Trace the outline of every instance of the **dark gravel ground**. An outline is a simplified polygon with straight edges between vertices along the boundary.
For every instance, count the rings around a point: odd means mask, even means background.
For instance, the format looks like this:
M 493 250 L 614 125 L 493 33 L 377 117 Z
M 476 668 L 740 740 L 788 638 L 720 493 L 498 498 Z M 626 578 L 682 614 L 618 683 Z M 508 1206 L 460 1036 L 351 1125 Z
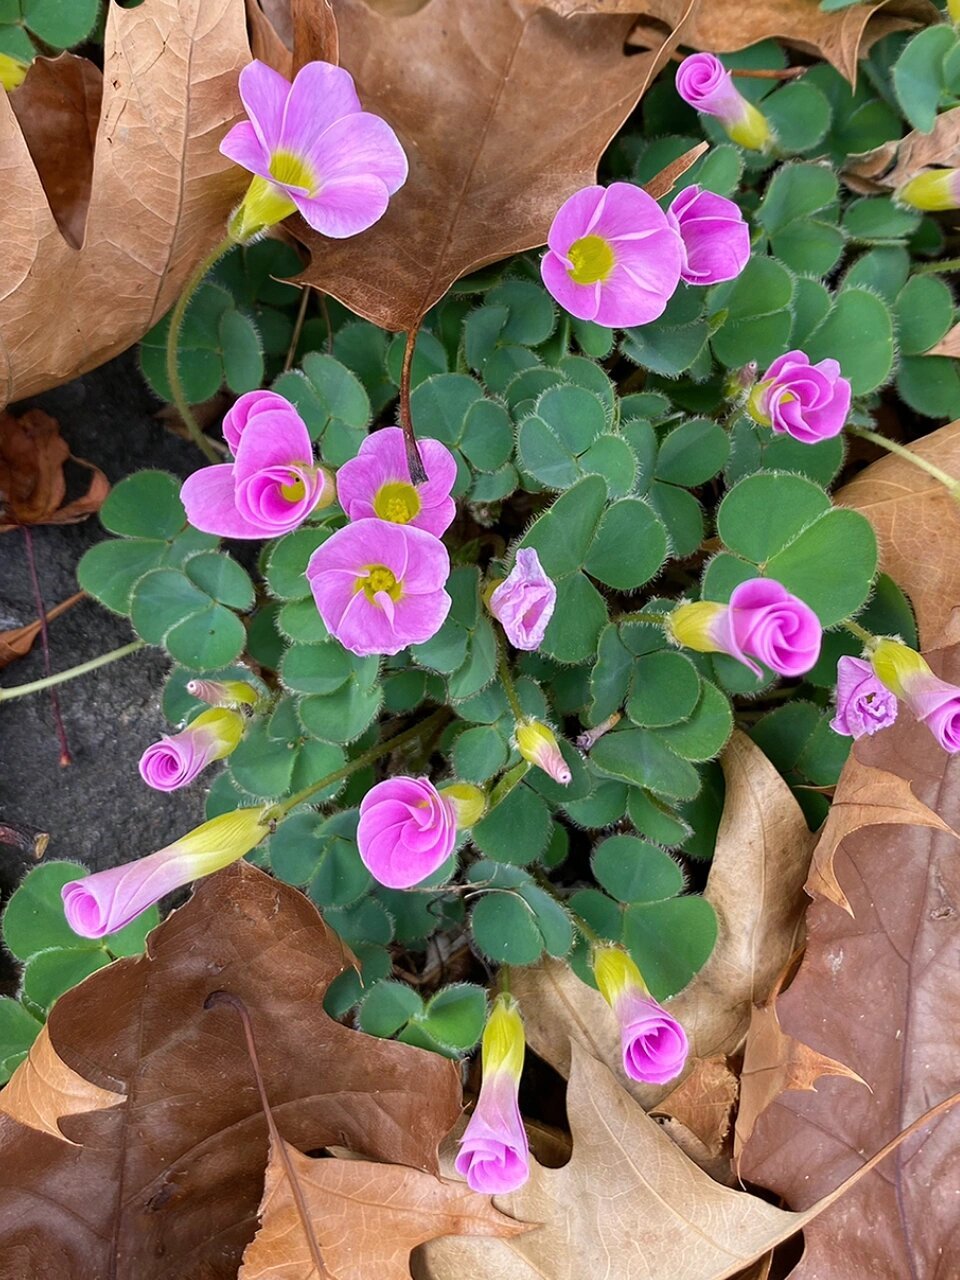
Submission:
M 144 650 L 59 687 L 61 710 L 74 764 L 62 769 L 48 692 L 41 692 L 0 706 L 0 821 L 26 824 L 50 833 L 47 857 L 75 859 L 98 871 L 164 846 L 202 819 L 203 784 L 169 795 L 152 791 L 141 783 L 136 767 L 140 754 L 164 727 L 159 701 L 168 662 L 157 650 Z M 156 417 L 158 406 L 139 373 L 132 351 L 78 380 L 11 408 L 14 412 L 37 405 L 56 417 L 73 453 L 98 464 L 113 483 L 142 467 L 158 467 L 184 477 L 200 460 L 192 446 L 172 434 Z M 133 638 L 129 623 L 87 599 L 50 624 L 52 670 L 60 671 L 121 646 Z M 47 609 L 76 592 L 75 566 L 86 549 L 105 536 L 96 515 L 78 525 L 36 528 L 33 537 L 38 573 Z M 13 531 L 0 535 L 0 631 L 26 625 L 37 618 L 21 533 Z M 13 686 L 45 675 L 39 641 L 29 655 L 2 670 L 0 685 Z M 29 866 L 22 856 L 0 846 L 0 891 L 8 892 Z

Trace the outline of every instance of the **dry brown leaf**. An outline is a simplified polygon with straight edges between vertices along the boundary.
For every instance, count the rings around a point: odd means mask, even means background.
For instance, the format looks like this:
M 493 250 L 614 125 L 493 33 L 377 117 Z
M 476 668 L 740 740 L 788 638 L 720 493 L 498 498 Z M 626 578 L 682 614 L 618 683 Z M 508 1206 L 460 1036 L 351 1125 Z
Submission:
M 737 1078 L 724 1058 L 698 1059 L 693 1060 L 691 1069 L 682 1082 L 652 1108 L 652 1114 L 671 1117 L 679 1122 L 699 1139 L 710 1155 L 715 1157 L 720 1153 L 729 1131 L 733 1106 L 737 1098 L 738 1085 Z
M 726 800 L 705 893 L 718 915 L 718 938 L 712 957 L 685 990 L 669 1003 L 670 1012 L 683 1023 L 691 1044 L 691 1062 L 732 1053 L 746 1034 L 752 1005 L 765 998 L 796 946 L 806 903 L 803 892 L 813 839 L 790 789 L 760 750 L 744 735 L 736 732 L 721 757 L 726 781 Z M 534 1049 L 564 1075 L 569 1069 L 571 1039 L 616 1070 L 622 1058 L 617 1022 L 598 992 L 582 983 L 565 964 L 550 960 L 543 965 L 515 972 L 515 993 L 523 1005 L 528 1037 Z M 631 1082 L 627 1087 L 647 1107 L 659 1102 L 668 1089 Z
M 945 647 L 960 641 L 960 557 L 956 554 L 960 530 L 960 506 L 951 498 L 945 486 L 905 460 L 889 455 L 870 465 L 835 495 L 836 503 L 859 511 L 869 519 L 879 539 L 880 565 L 909 596 L 917 616 L 921 646 L 925 650 Z M 949 474 L 960 477 L 960 421 L 950 423 L 908 447 L 911 451 L 934 462 Z
M 782 1195 L 792 1207 L 801 1209 L 859 1165 L 862 1157 L 934 1102 L 951 1094 L 960 1084 L 960 861 L 956 839 L 929 827 L 899 826 L 855 832 L 845 839 L 836 857 L 837 878 L 855 913 L 850 917 L 828 902 L 815 902 L 808 914 L 808 941 L 802 967 L 776 1006 L 784 1032 L 858 1071 L 873 1093 L 844 1081 L 825 1080 L 815 1093 L 785 1092 L 759 1118 L 742 1158 L 742 1174 Z M 960 1198 L 960 1111 L 953 1110 L 908 1143 L 805 1232 L 806 1255 L 790 1280 L 901 1280 L 905 1277 L 952 1277 L 960 1274 L 960 1237 L 957 1227 Z M 938 810 L 945 823 L 960 827 L 960 758 L 943 753 L 927 729 L 902 711 L 896 724 L 870 740 L 872 764 L 906 780 L 921 801 Z M 941 676 L 960 681 L 960 649 L 954 648 L 937 665 Z
M 0 670 L 28 653 L 42 630 L 42 622 L 38 620 L 25 626 L 0 633 Z M 45 622 L 49 623 L 67 611 L 86 597 L 86 592 L 78 592 L 45 613 Z
M 827 59 L 851 82 L 856 80 L 858 58 L 886 34 L 938 21 L 941 14 L 929 0 L 883 0 L 879 3 L 861 4 L 835 12 L 824 12 L 810 0 L 744 0 L 701 0 L 685 30 L 683 45 L 719 53 L 739 50 L 769 38 L 780 39 L 804 51 Z M 587 11 L 605 13 L 632 13 L 675 25 L 684 0 L 543 0 L 552 8 L 567 15 Z
M 887 191 L 899 187 L 927 167 L 936 166 L 952 167 L 960 164 L 960 107 L 938 114 L 932 130 L 928 133 L 913 131 L 899 141 L 890 141 L 871 151 L 852 157 L 842 175 L 850 187 L 868 192 Z
M 668 36 L 658 52 L 629 58 L 623 52 L 631 18 L 587 16 L 564 20 L 545 9 L 531 9 L 520 0 L 434 0 L 412 15 L 397 17 L 375 11 L 362 0 L 340 0 L 337 6 L 341 62 L 354 75 L 365 109 L 385 116 L 396 130 L 410 160 L 410 177 L 380 222 L 356 240 L 328 240 L 296 221 L 292 228 L 312 252 L 312 261 L 301 279 L 337 298 L 356 313 L 388 329 L 409 331 L 459 277 L 497 259 L 543 244 L 556 209 L 574 191 L 594 180 L 598 159 L 678 40 Z
M 644 185 L 644 189 L 655 199 L 659 200 L 671 191 L 680 177 L 709 149 L 709 144 L 703 141 L 685 152 Z
M 238 1018 L 231 1009 L 203 1009 L 213 991 L 229 991 L 245 1004 L 256 1032 L 261 1067 L 278 1125 L 297 1148 L 310 1151 L 336 1142 L 373 1159 L 437 1171 L 437 1145 L 461 1113 L 456 1067 L 434 1054 L 362 1034 L 331 1020 L 322 1009 L 324 991 L 353 959 L 305 896 L 243 862 L 199 883 L 192 898 L 150 934 L 147 955 L 116 961 L 58 999 L 47 1022 L 51 1042 L 61 1060 L 91 1083 L 126 1093 L 127 1106 L 64 1119 L 63 1132 L 82 1146 L 71 1146 L 0 1116 L 0 1258 L 19 1257 L 17 1276 L 88 1280 L 95 1276 L 157 1280 L 235 1280 L 243 1251 L 254 1235 L 268 1149 L 266 1125 Z M 54 1273 L 46 1269 L 51 1252 L 66 1259 Z
M 241 114 L 236 77 L 249 58 L 242 0 L 148 0 L 137 9 L 107 5 L 102 105 L 97 128 L 88 208 L 59 206 L 55 217 L 30 154 L 50 153 L 62 114 L 49 110 L 31 124 L 29 148 L 7 95 L 0 95 L 0 164 L 4 193 L 4 241 L 0 264 L 0 404 L 46 389 L 95 367 L 136 341 L 168 310 L 197 261 L 222 237 L 226 216 L 242 194 L 248 175 L 218 154 L 219 141 Z M 43 101 L 49 105 L 54 95 L 53 76 L 59 89 L 77 82 L 72 59 L 45 63 Z M 79 198 L 80 183 L 61 174 L 62 194 Z M 84 236 L 80 250 L 63 235 L 59 223 Z M 79 171 L 88 161 L 88 150 L 80 145 L 74 158 Z M 32 69 L 21 91 L 31 98 Z
M 409 1257 L 414 1247 L 440 1236 L 511 1236 L 530 1229 L 495 1210 L 490 1199 L 470 1191 L 463 1182 L 441 1179 L 411 1168 L 360 1161 L 332 1159 L 310 1159 L 283 1140 L 285 1161 L 272 1144 L 260 1210 L 261 1226 L 244 1254 L 238 1280 L 352 1280 L 410 1280 Z M 317 1271 L 287 1169 L 296 1179 L 326 1273 Z
M 0 411 L 0 533 L 24 525 L 77 523 L 98 510 L 108 495 L 110 486 L 103 472 L 93 464 L 71 455 L 67 444 L 60 435 L 58 422 L 42 410 L 32 408 L 18 418 Z M 87 493 L 62 506 L 67 488 L 62 466 L 68 459 L 88 470 L 91 475 Z
M 48 1028 L 44 1026 L 34 1042 L 27 1057 L 16 1069 L 0 1093 L 0 1111 L 21 1125 L 75 1145 L 60 1129 L 59 1123 L 62 1118 L 113 1107 L 126 1101 L 125 1094 L 99 1087 L 76 1072 L 61 1059 L 51 1043 Z
M 822 1076 L 843 1076 L 865 1085 L 861 1077 L 852 1069 L 782 1031 L 774 999 L 754 1008 L 745 1048 L 743 1066 L 740 1079 L 740 1097 L 734 1136 L 734 1167 L 738 1170 L 742 1153 L 754 1130 L 758 1117 L 786 1090 L 816 1091 L 816 1083 Z
M 944 337 L 930 349 L 922 354 L 932 356 L 942 356 L 952 358 L 960 358 L 960 324 L 952 327 Z

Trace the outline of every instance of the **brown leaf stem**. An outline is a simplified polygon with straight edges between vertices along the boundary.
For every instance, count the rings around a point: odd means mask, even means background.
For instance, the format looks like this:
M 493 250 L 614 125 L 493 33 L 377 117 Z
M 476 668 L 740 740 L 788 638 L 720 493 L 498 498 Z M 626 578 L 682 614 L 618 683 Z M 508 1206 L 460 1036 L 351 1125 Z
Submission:
M 422 317 L 407 332 L 401 374 L 399 405 L 400 424 L 404 434 L 408 467 L 411 484 L 416 485 L 423 483 L 428 479 L 418 447 L 412 417 L 410 405 L 412 362 L 414 357 L 417 336 L 422 322 Z
M 47 678 L 52 674 L 51 669 L 46 609 L 41 590 L 33 549 L 32 534 L 28 526 L 22 525 L 22 530 L 28 567 L 40 629 L 44 668 Z M 53 719 L 60 746 L 60 765 L 65 768 L 73 763 L 71 756 L 56 689 L 51 687 L 49 692 Z

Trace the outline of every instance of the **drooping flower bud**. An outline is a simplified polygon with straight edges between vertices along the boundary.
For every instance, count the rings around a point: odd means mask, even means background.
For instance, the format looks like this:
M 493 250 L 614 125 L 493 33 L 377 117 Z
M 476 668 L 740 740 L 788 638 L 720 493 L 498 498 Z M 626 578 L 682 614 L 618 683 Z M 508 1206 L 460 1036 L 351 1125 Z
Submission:
M 747 149 L 764 150 L 773 142 L 774 136 L 768 121 L 759 110 L 743 97 L 733 83 L 731 74 L 713 53 L 700 52 L 686 57 L 677 69 L 676 86 L 680 97 L 697 111 L 717 118 L 733 142 Z
M 221 708 L 238 709 L 245 706 L 255 706 L 259 698 L 256 689 L 242 681 L 231 681 L 221 682 L 202 679 L 196 679 L 186 682 L 186 691 L 193 697 L 213 707 Z
M 679 232 L 683 245 L 682 280 L 687 284 L 707 286 L 736 278 L 744 269 L 750 257 L 750 232 L 739 207 L 732 201 L 694 184 L 680 191 L 667 210 L 667 220 Z
M 5 91 L 10 91 L 18 87 L 24 81 L 29 65 L 7 54 L 0 53 L 0 85 Z
M 591 960 L 594 976 L 601 994 L 616 1014 L 620 1024 L 623 1068 L 628 1078 L 654 1084 L 663 1084 L 679 1075 L 684 1066 L 688 1051 L 687 1037 L 682 1026 L 650 995 L 636 964 L 628 953 L 618 946 L 601 944 L 594 949 Z
M 869 662 L 846 655 L 839 659 L 837 673 L 836 713 L 830 727 L 836 732 L 857 739 L 865 735 L 871 735 L 893 723 L 897 718 L 898 705 L 896 697 L 876 676 Z
M 508 577 L 497 585 L 490 595 L 488 606 L 492 614 L 502 625 L 510 643 L 519 650 L 534 651 L 540 647 L 547 627 L 553 615 L 557 596 L 557 587 L 543 570 L 538 554 L 534 548 L 522 548 L 517 551 L 515 564 Z
M 515 745 L 521 756 L 529 763 L 541 769 L 560 785 L 569 785 L 572 774 L 561 753 L 557 738 L 549 727 L 538 721 L 529 720 L 518 724 L 515 731 Z
M 118 931 L 167 894 L 195 880 L 211 874 L 240 859 L 253 849 L 268 833 L 261 807 L 239 809 L 216 817 L 190 832 L 169 846 L 134 862 L 94 874 L 87 878 L 67 883 L 61 891 L 67 921 L 74 932 L 83 937 L 98 938 Z
M 945 211 L 960 208 L 960 171 L 956 168 L 925 169 L 894 192 L 895 200 L 902 204 L 923 211 L 932 212 Z
M 518 1105 L 518 1089 L 525 1053 L 523 1025 L 516 1002 L 508 995 L 501 994 L 494 1003 L 488 1018 L 482 1041 L 482 1084 L 477 1104 L 461 1139 L 455 1167 L 473 1190 L 482 1194 L 501 1194 L 515 1190 L 525 1183 L 529 1175 L 529 1147 Z
M 214 708 L 202 713 L 178 734 L 166 736 L 146 749 L 139 762 L 139 772 L 144 782 L 152 788 L 163 791 L 173 791 L 189 784 L 211 763 L 232 753 L 240 742 L 244 729 L 244 719 L 237 711 L 220 708 Z
M 377 881 L 389 888 L 404 889 L 420 883 L 438 869 L 453 851 L 456 843 L 457 817 L 454 801 L 442 795 L 428 778 L 401 777 L 388 778 L 371 788 L 361 802 L 357 838 L 360 856 L 364 864 Z
M 440 789 L 439 795 L 454 806 L 456 817 L 456 825 L 458 829 L 472 828 L 482 817 L 487 807 L 487 797 L 484 791 L 473 784 L 462 782 L 455 782 Z
M 886 688 L 904 701 L 917 719 L 928 727 L 942 748 L 951 754 L 960 751 L 960 688 L 938 678 L 921 655 L 899 641 L 889 638 L 881 638 L 871 647 L 870 660 L 876 675 Z

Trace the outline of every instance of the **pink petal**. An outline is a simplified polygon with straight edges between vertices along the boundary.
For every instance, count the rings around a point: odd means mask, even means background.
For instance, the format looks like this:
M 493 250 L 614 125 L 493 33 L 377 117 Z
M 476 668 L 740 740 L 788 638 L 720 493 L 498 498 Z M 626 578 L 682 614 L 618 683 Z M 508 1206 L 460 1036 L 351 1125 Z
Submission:
M 288 193 L 307 223 L 316 231 L 333 239 L 347 238 L 366 230 L 382 217 L 389 205 L 389 190 L 380 179 L 370 174 L 334 180 L 324 184 L 316 197 L 304 196 L 291 189 Z
M 240 121 L 226 135 L 220 145 L 220 152 L 232 161 L 251 172 L 262 177 L 269 177 L 269 154 L 265 149 L 252 124 L 248 121 Z
M 315 61 L 302 66 L 289 89 L 279 135 L 279 148 L 304 157 L 309 154 L 318 136 L 343 117 L 361 112 L 361 107 L 352 76 L 343 68 L 321 61 Z
M 601 286 L 597 284 L 583 285 L 575 283 L 570 277 L 567 267 L 562 259 L 553 251 L 548 251 L 541 262 L 541 274 L 545 287 L 558 303 L 573 316 L 586 320 L 595 320 L 601 303 Z
M 270 535 L 268 530 L 247 520 L 237 511 L 235 497 L 234 468 L 233 464 L 221 464 L 200 469 L 189 476 L 182 486 L 180 494 L 189 522 L 196 529 L 222 537 L 235 538 L 262 538 Z
M 244 67 L 239 76 L 239 89 L 241 98 L 255 132 L 265 150 L 269 153 L 275 149 L 280 138 L 285 106 L 291 87 L 288 81 L 265 63 L 255 60 Z
M 307 427 L 296 413 L 264 410 L 249 419 L 238 441 L 235 466 L 236 484 L 240 485 L 257 473 L 271 467 L 284 467 L 294 463 L 312 465 L 313 448 Z
M 381 117 L 368 113 L 358 113 L 336 121 L 313 141 L 306 155 L 308 163 L 318 176 L 321 186 L 320 195 L 328 184 L 345 178 L 378 177 L 391 195 L 405 183 L 408 172 L 406 156 L 392 128 Z
M 598 207 L 604 199 L 604 188 L 600 186 L 589 186 L 580 190 L 567 199 L 557 212 L 548 233 L 547 244 L 550 249 L 561 256 L 565 256 L 570 246 L 577 240 L 588 234 L 595 218 Z

